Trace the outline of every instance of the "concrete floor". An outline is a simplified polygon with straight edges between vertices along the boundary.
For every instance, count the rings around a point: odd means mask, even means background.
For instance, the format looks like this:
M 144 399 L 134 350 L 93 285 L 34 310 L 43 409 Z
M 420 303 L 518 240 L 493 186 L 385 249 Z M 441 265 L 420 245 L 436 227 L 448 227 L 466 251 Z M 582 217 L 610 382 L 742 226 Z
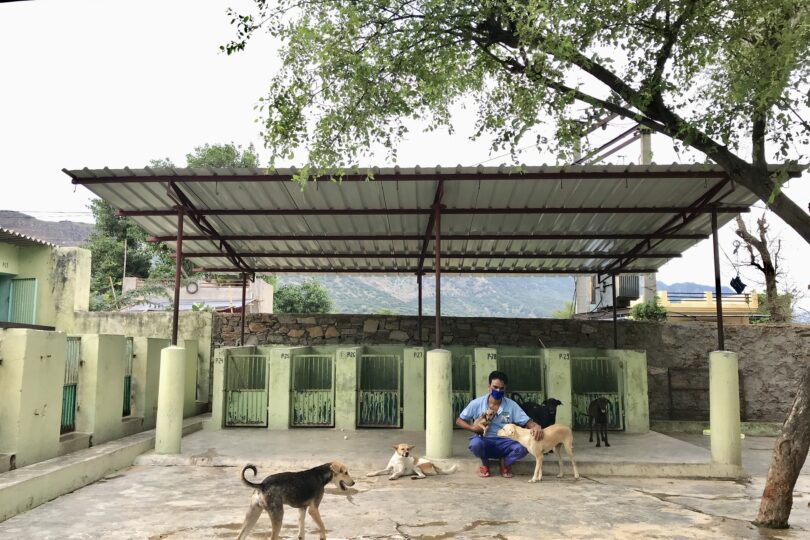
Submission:
M 238 480 L 239 468 L 225 463 L 231 459 L 236 466 L 251 460 L 260 465 L 259 475 L 301 468 L 334 459 L 345 461 L 357 483 L 348 493 L 329 488 L 320 509 L 331 538 L 472 538 L 530 539 L 547 538 L 810 538 L 810 473 L 807 467 L 797 483 L 790 531 L 760 531 L 750 524 L 756 513 L 773 438 L 747 438 L 744 442 L 744 461 L 752 466 L 753 480 L 746 482 L 652 478 L 590 477 L 574 481 L 567 466 L 564 480 L 548 474 L 541 484 L 527 484 L 527 475 L 505 480 L 496 474 L 484 480 L 474 476 L 474 461 L 466 459 L 466 436 L 458 432 L 453 439 L 461 470 L 451 475 L 419 481 L 403 479 L 393 482 L 384 477 L 366 478 L 365 472 L 384 466 L 390 454 L 388 445 L 402 441 L 424 446 L 424 440 L 402 431 L 372 430 L 344 433 L 331 430 L 297 430 L 285 433 L 261 430 L 200 431 L 183 439 L 183 457 L 174 462 L 148 453 L 140 457 L 137 465 L 1 523 L 0 538 L 141 539 L 211 539 L 235 537 L 252 493 Z M 613 436 L 610 449 L 592 449 L 578 432 L 574 447 L 579 462 L 594 462 L 627 459 L 625 452 L 635 451 L 646 460 L 650 451 L 631 448 L 649 442 L 663 464 L 677 454 L 681 460 L 707 456 L 704 439 L 678 440 L 651 435 L 647 440 Z M 297 537 L 297 512 L 287 510 L 282 538 Z M 266 538 L 270 534 L 269 518 L 262 516 L 251 538 Z M 307 518 L 308 537 L 317 538 L 312 522 Z

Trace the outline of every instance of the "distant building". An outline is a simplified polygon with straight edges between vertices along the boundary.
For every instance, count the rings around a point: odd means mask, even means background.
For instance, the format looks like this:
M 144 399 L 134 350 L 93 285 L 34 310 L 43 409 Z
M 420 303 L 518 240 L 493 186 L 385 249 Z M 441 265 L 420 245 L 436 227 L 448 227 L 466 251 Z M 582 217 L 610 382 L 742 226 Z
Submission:
M 220 312 L 241 312 L 242 288 L 241 282 L 218 283 L 203 281 L 193 281 L 180 288 L 179 310 L 184 311 L 209 309 Z M 273 313 L 273 286 L 258 278 L 253 282 L 248 281 L 246 291 L 246 313 Z M 164 311 L 172 308 L 173 286 L 167 284 L 166 291 L 168 296 L 149 298 L 142 302 L 121 310 L 126 312 Z M 140 288 L 145 284 L 143 279 L 132 277 L 125 277 L 123 283 L 123 293 Z
M 91 253 L 87 250 L 75 247 L 59 247 L 51 243 L 8 229 L 0 227 L 0 326 L 37 325 L 65 331 L 73 327 L 74 311 L 87 311 L 89 306 Z

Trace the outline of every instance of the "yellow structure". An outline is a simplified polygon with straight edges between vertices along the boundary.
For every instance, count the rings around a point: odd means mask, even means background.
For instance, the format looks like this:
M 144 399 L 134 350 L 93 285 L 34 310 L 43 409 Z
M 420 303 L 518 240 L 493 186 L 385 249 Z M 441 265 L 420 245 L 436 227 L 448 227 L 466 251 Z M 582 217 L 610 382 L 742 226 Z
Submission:
M 686 320 L 716 321 L 717 307 L 713 293 L 709 291 L 701 293 L 679 293 L 663 291 L 656 292 L 660 305 L 667 310 L 667 321 L 677 322 Z M 753 290 L 751 293 L 722 295 L 723 320 L 725 325 L 744 325 L 749 324 L 750 317 L 758 312 L 758 294 Z M 642 301 L 638 300 L 631 303 L 631 307 Z
M 66 331 L 73 327 L 74 312 L 88 311 L 89 305 L 91 253 L 87 250 L 74 247 L 61 247 L 0 227 L 0 322 L 44 326 Z

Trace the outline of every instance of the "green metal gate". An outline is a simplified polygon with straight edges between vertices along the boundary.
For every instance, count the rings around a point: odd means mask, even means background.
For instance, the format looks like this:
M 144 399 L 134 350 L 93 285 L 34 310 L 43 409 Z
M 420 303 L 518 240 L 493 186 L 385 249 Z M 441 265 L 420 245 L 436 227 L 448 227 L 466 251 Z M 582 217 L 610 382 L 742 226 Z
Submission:
M 129 337 L 125 339 L 126 350 L 123 399 L 123 405 L 122 416 L 126 417 L 131 415 L 132 376 L 134 352 L 133 337 Z
M 460 355 L 452 355 L 452 404 L 453 420 L 455 420 L 466 406 L 473 398 L 474 389 L 473 376 L 473 359 L 472 355 Z
M 10 287 L 8 314 L 7 321 L 15 323 L 32 324 L 36 324 L 37 279 L 33 278 L 26 278 L 22 279 L 12 279 Z
M 229 355 L 226 360 L 225 379 L 225 400 L 226 406 L 225 425 L 233 427 L 242 426 L 267 427 L 267 359 L 264 355 Z
M 77 390 L 79 375 L 80 349 L 80 337 L 67 337 L 67 344 L 65 374 L 63 386 L 63 401 L 62 405 L 60 433 L 63 434 L 75 431 L 75 427 L 77 396 Z
M 571 360 L 572 386 L 573 391 L 572 404 L 575 429 L 589 429 L 589 419 L 587 413 L 588 406 L 594 399 L 602 397 L 607 398 L 610 403 L 608 422 L 608 429 L 615 430 L 624 430 L 623 389 L 623 372 L 620 360 L 596 355 L 572 355 Z
M 305 354 L 303 355 L 294 355 L 292 359 L 292 373 L 290 419 L 291 427 L 329 427 L 334 426 L 335 381 L 335 363 L 333 355 L 319 355 Z
M 360 360 L 358 365 L 360 386 L 358 400 L 358 427 L 388 427 L 397 428 L 401 427 L 402 393 L 402 358 L 398 355 L 365 354 L 360 356 Z
M 508 376 L 507 395 L 512 392 L 518 392 L 524 400 L 540 403 L 545 400 L 545 372 L 541 356 L 531 355 L 499 355 L 497 362 L 498 370 L 503 372 Z

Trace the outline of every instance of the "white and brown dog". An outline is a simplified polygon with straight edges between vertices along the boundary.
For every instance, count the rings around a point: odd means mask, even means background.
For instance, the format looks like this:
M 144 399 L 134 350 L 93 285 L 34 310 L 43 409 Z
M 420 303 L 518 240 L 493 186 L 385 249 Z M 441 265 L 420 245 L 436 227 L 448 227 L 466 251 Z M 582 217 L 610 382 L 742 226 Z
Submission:
M 447 469 L 442 469 L 426 458 L 420 458 L 412 452 L 415 446 L 402 443 L 393 446 L 394 452 L 387 465 L 384 469 L 366 474 L 369 477 L 389 474 L 389 480 L 395 480 L 403 476 L 410 476 L 415 480 L 441 474 L 450 474 L 456 471 L 458 465 L 453 465 Z

